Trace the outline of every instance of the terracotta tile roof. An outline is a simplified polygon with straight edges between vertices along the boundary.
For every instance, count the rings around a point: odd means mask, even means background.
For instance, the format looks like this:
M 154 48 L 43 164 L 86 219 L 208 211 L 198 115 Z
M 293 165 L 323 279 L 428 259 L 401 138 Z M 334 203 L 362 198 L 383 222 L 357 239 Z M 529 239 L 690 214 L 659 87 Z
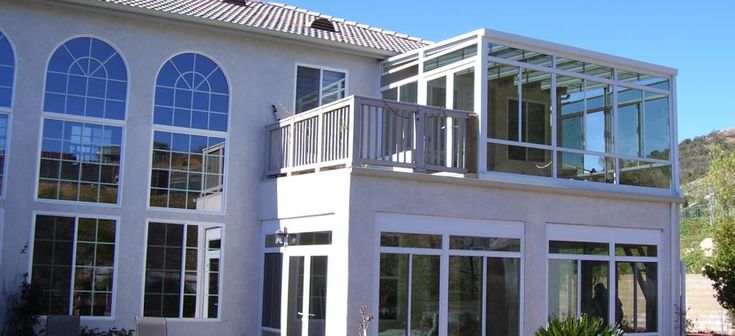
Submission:
M 152 11 L 193 17 L 218 21 L 319 39 L 396 53 L 401 53 L 422 47 L 430 43 L 421 39 L 345 20 L 283 4 L 260 1 L 240 0 L 87 0 L 91 2 L 99 2 L 133 7 Z M 329 19 L 337 30 L 333 32 L 308 27 L 312 22 L 320 18 Z

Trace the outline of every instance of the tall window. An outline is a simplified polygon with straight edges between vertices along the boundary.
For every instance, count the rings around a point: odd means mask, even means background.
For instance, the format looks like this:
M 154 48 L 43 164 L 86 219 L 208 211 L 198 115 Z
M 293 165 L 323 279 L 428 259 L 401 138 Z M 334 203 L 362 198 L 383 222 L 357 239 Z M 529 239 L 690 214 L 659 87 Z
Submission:
M 601 318 L 607 323 L 619 324 L 628 334 L 658 332 L 658 248 L 656 244 L 638 243 L 632 244 L 620 242 L 637 235 L 631 234 L 626 237 L 615 237 L 608 241 L 591 242 L 585 238 L 585 241 L 553 240 L 549 241 L 548 294 L 548 310 L 550 317 L 564 317 L 585 314 Z M 553 234 L 554 238 L 573 235 L 567 233 L 563 234 Z
M 145 281 L 144 316 L 187 318 L 217 318 L 219 314 L 220 262 L 221 256 L 221 228 L 192 225 L 150 222 L 148 228 L 148 236 Z
M 102 41 L 85 36 L 67 41 L 56 50 L 50 59 L 46 74 L 41 157 L 37 198 L 118 204 L 118 196 L 123 130 L 126 106 L 127 86 L 127 71 L 121 56 L 109 45 Z
M 2 32 L 0 32 L 0 193 L 4 192 L 3 186 L 5 171 L 5 161 L 7 147 L 8 125 L 9 115 L 12 104 L 14 77 L 14 73 L 15 63 L 13 50 L 8 40 Z
M 297 66 L 296 95 L 296 113 L 300 113 L 324 104 L 330 103 L 345 97 L 346 91 L 346 74 L 342 72 L 302 66 Z
M 167 61 L 159 72 L 156 84 L 154 115 L 154 124 L 165 126 L 155 130 L 154 135 L 150 197 L 149 206 L 208 211 L 221 211 L 222 207 L 224 188 L 224 170 L 225 146 L 227 137 L 229 105 L 229 87 L 223 71 L 211 59 L 199 54 L 187 53 L 178 55 Z
M 116 230 L 116 221 L 111 219 L 37 215 L 35 225 L 31 282 L 42 291 L 41 302 L 42 314 L 68 314 L 88 316 L 111 316 L 112 310 L 114 258 Z

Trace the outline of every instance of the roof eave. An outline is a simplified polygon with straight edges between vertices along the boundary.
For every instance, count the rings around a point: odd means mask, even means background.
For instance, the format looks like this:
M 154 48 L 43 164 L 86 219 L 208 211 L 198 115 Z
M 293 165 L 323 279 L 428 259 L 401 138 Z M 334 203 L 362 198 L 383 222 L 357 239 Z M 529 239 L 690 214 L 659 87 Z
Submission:
M 77 0 L 59 0 L 54 2 L 63 2 L 71 4 L 102 9 L 161 18 L 204 25 L 231 30 L 275 38 L 281 40 L 297 42 L 337 49 L 347 52 L 377 59 L 384 59 L 402 53 L 376 48 L 356 45 L 344 42 L 334 41 L 302 35 L 233 23 L 214 20 L 160 11 L 154 11 L 149 9 L 136 7 L 101 1 Z

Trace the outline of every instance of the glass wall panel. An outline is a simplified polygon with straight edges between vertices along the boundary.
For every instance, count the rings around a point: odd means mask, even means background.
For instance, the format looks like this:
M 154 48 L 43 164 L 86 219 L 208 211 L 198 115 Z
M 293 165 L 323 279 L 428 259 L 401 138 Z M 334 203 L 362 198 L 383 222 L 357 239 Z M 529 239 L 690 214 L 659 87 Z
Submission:
M 620 168 L 621 172 L 620 183 L 626 185 L 662 188 L 670 188 L 672 176 L 671 165 L 632 160 L 620 160 Z
M 474 79 L 475 77 L 474 68 L 464 70 L 454 73 L 454 97 L 453 108 L 455 109 L 467 111 L 474 111 Z
M 413 65 L 401 70 L 400 70 L 387 74 L 381 75 L 381 86 L 385 86 L 398 81 L 412 77 L 418 75 L 418 65 Z
M 550 93 L 551 83 L 551 75 L 550 73 L 524 69 L 522 72 L 522 95 L 520 132 L 519 133 L 521 137 L 520 141 L 530 143 L 551 145 L 551 97 Z M 511 140 L 519 140 L 516 138 L 511 135 Z M 509 134 L 511 133 L 509 125 Z M 541 154 L 538 151 L 536 155 Z
M 381 232 L 381 246 L 390 247 L 402 247 L 425 248 L 439 249 L 442 245 L 442 235 L 417 234 L 401 233 Z
M 556 317 L 563 319 L 577 314 L 578 293 L 577 260 L 561 260 L 549 259 L 548 300 L 548 310 L 550 318 Z
M 615 159 L 601 156 L 567 152 L 559 152 L 558 155 L 558 178 L 581 180 L 606 183 L 615 183 Z
M 486 294 L 487 298 L 486 309 L 486 336 L 513 336 L 520 335 L 519 325 L 520 311 L 520 259 L 516 258 L 492 258 L 487 258 L 487 283 Z
M 666 160 L 670 160 L 670 134 L 669 111 L 669 104 L 668 97 L 669 96 L 645 91 L 644 96 L 644 132 L 643 148 L 645 157 Z
M 0 107 L 11 107 L 11 103 L 13 94 L 12 94 L 14 82 L 15 58 L 12 48 L 6 36 L 0 31 Z
M 393 100 L 410 103 L 417 103 L 417 92 L 418 86 L 417 82 L 412 82 L 400 86 L 395 88 L 389 89 L 382 92 L 383 99 Z
M 263 291 L 262 314 L 262 326 L 276 329 L 280 329 L 281 305 L 281 291 L 283 255 L 280 253 L 266 253 L 264 258 Z
M 580 260 L 581 268 L 581 313 L 594 317 L 599 317 L 608 324 L 609 318 L 609 265 L 607 261 L 596 261 Z
M 489 56 L 493 57 L 497 57 L 509 60 L 544 66 L 551 68 L 552 66 L 552 57 L 548 55 L 539 52 L 520 49 L 516 48 L 493 43 L 489 43 Z
M 585 150 L 607 153 L 611 153 L 613 145 L 612 140 L 613 127 L 612 112 L 612 86 L 608 84 L 598 83 L 592 81 L 586 80 L 586 90 L 585 94 L 586 102 L 585 129 Z
M 482 330 L 482 311 L 483 257 L 450 256 L 449 261 L 449 298 L 448 335 L 480 335 Z
M 552 163 L 551 161 L 552 155 L 550 150 L 539 149 L 520 146 L 513 146 L 488 143 L 487 156 L 488 160 L 487 165 L 489 171 L 512 173 L 529 175 L 552 177 Z M 516 160 L 521 157 L 525 157 L 528 160 Z M 548 158 L 548 163 L 545 159 Z
M 617 153 L 632 156 L 640 156 L 641 152 L 641 145 L 640 136 L 642 116 L 641 109 L 642 94 L 641 90 L 630 89 L 622 87 L 618 87 L 618 109 L 617 113 L 618 123 L 618 135 L 616 142 Z
M 520 252 L 520 239 L 506 238 L 476 237 L 472 236 L 450 236 L 450 249 L 489 251 L 499 251 Z
M 326 318 L 327 292 L 327 280 L 328 256 L 312 256 L 310 266 L 310 289 L 309 294 L 310 298 L 309 305 L 309 336 L 324 336 L 326 326 L 325 322 Z
M 621 69 L 622 70 L 618 70 L 617 79 L 620 81 L 627 82 L 639 85 L 653 87 L 665 90 L 670 90 L 669 79 L 652 75 L 635 72 Z
M 380 274 L 379 315 L 378 331 L 380 335 L 395 335 L 399 334 L 404 335 L 407 333 L 408 304 L 409 258 L 409 254 L 394 254 L 382 253 L 380 263 Z
M 322 72 L 321 95 L 321 104 L 327 104 L 339 100 L 345 96 L 346 84 L 346 74 L 342 72 L 323 70 Z
M 287 325 L 287 336 L 301 336 L 303 323 L 302 320 L 304 317 L 302 312 L 304 296 L 304 279 L 305 257 L 301 256 L 292 256 L 289 258 L 288 289 Z
M 448 53 L 428 60 L 424 62 L 424 67 L 423 71 L 426 72 L 466 59 L 475 56 L 477 53 L 477 46 L 478 45 L 474 44 L 458 50 L 453 51 Z
M 519 68 L 490 62 L 488 70 L 488 122 L 487 126 L 489 138 L 508 140 L 517 140 L 520 127 L 518 124 L 520 110 L 518 100 L 519 92 L 518 88 Z M 513 134 L 508 134 L 509 129 L 514 130 Z
M 565 148 L 582 149 L 584 144 L 583 119 L 585 108 L 585 103 L 584 80 L 582 79 L 559 75 L 557 78 L 557 104 L 559 111 L 557 114 L 557 146 Z
M 442 108 L 446 107 L 446 77 L 441 77 L 427 82 L 427 105 L 432 106 L 440 107 Z
M 575 254 L 598 255 L 609 255 L 609 244 L 605 243 L 587 242 L 559 241 L 549 241 L 549 253 L 560 254 Z
M 439 291 L 440 267 L 440 256 L 412 255 L 411 308 L 411 314 L 410 323 L 411 335 L 416 336 L 437 336 L 439 332 Z
M 617 292 L 617 304 L 621 307 L 616 309 L 616 322 L 620 324 L 623 330 L 630 333 L 641 332 L 657 332 L 657 324 L 658 310 L 657 306 L 658 298 L 657 287 L 658 289 L 657 264 L 652 262 L 637 263 L 633 262 L 616 262 L 617 276 L 616 288 Z
M 616 256 L 630 256 L 653 257 L 657 257 L 657 245 L 628 244 L 615 244 Z

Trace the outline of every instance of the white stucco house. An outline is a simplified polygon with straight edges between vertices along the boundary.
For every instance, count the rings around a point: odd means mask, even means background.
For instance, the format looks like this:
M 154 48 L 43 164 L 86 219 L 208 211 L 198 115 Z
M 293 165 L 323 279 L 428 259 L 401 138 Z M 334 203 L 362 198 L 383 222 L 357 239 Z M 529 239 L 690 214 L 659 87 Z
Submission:
M 550 317 L 588 313 L 619 324 L 632 335 L 674 335 L 680 296 L 676 90 L 676 69 L 481 28 L 437 43 L 281 4 L 239 0 L 1 0 L 0 5 L 0 214 L 3 296 L 14 291 L 25 274 L 43 292 L 44 314 L 80 314 L 83 326 L 134 328 L 136 316 L 165 317 L 170 335 L 355 335 L 362 305 L 374 316 L 369 335 L 530 335 Z

